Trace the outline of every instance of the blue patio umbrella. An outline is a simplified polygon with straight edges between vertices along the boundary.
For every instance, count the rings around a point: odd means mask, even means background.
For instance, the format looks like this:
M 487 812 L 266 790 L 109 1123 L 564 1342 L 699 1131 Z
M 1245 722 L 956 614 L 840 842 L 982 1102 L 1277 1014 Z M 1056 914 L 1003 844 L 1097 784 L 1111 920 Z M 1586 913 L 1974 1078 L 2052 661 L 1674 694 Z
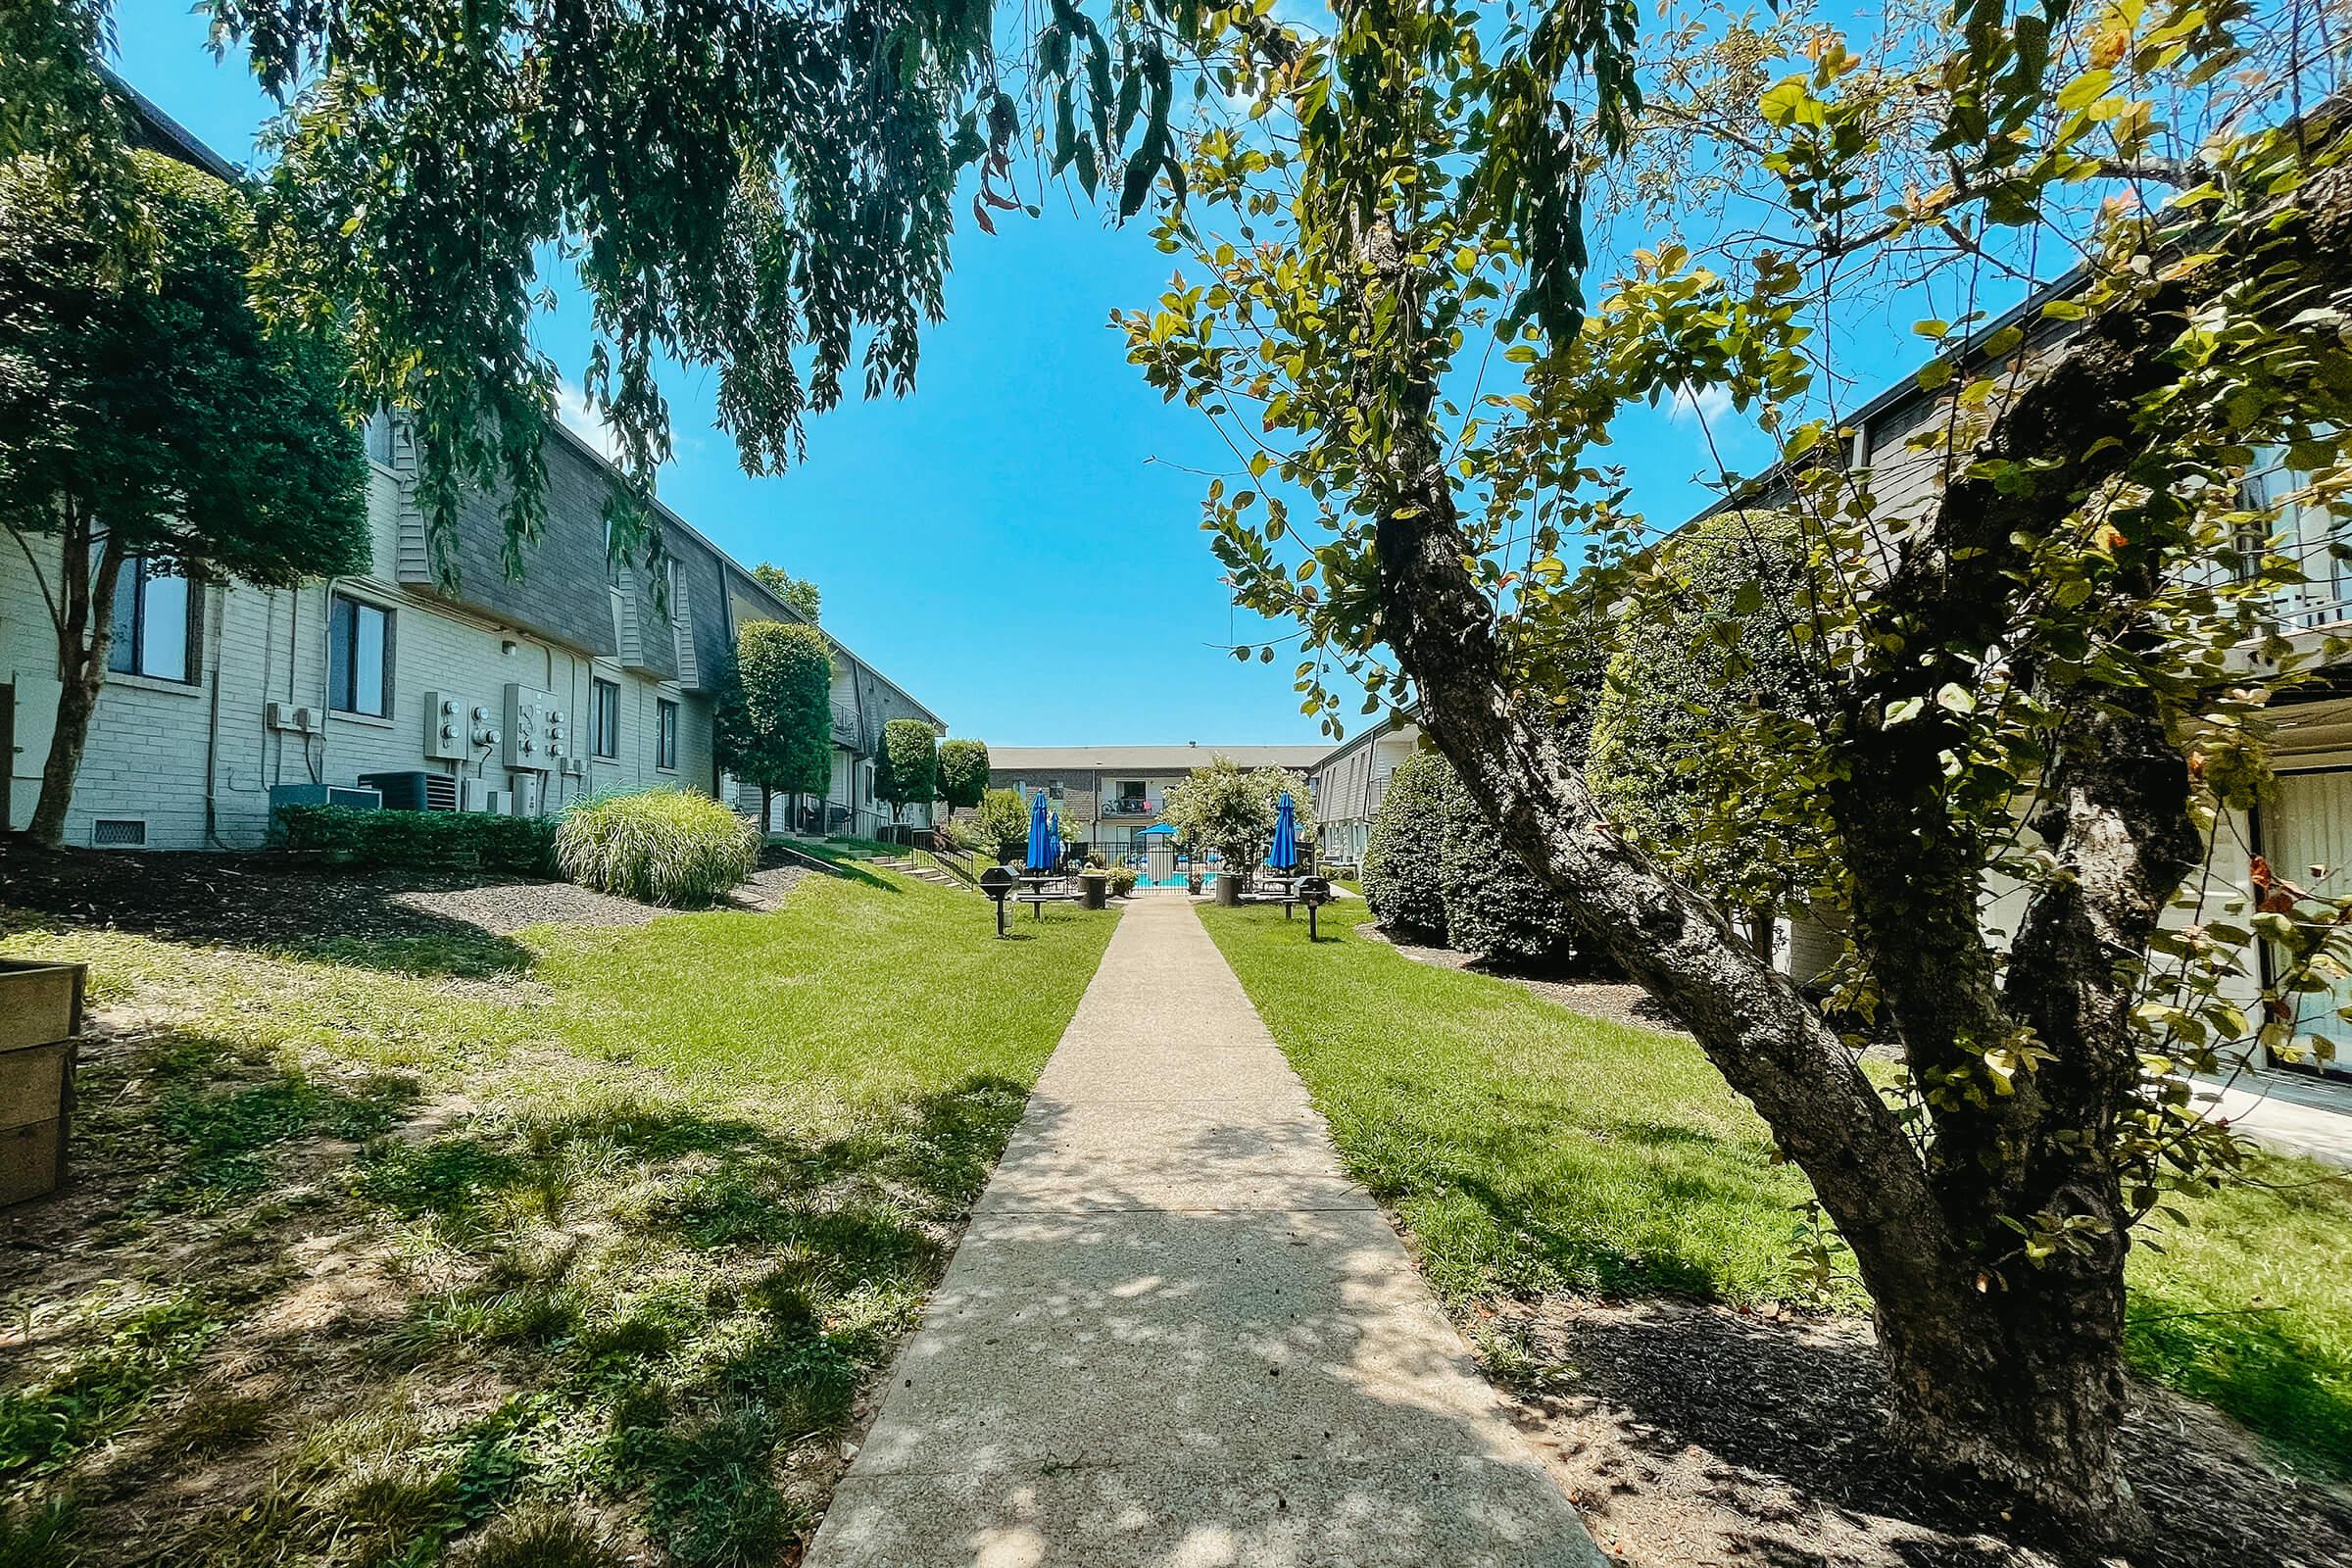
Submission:
M 1026 853 L 1026 868 L 1034 873 L 1054 870 L 1058 858 L 1058 836 L 1046 792 L 1040 791 L 1034 800 Z
M 1276 820 L 1272 844 L 1267 856 L 1267 864 L 1274 869 L 1286 871 L 1296 867 L 1298 858 L 1294 801 L 1290 793 L 1284 790 L 1278 797 Z

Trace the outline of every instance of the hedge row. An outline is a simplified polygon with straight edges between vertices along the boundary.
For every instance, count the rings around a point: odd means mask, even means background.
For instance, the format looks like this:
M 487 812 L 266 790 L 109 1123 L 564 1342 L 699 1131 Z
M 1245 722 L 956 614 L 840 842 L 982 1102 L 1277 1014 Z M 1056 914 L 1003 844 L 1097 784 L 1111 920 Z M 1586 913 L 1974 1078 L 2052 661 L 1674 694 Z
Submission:
M 362 868 L 419 868 L 493 871 L 535 876 L 555 876 L 556 820 L 479 812 L 367 809 L 325 806 L 288 806 L 275 812 L 274 839 L 285 849 L 316 854 Z
M 1397 766 L 1371 825 L 1363 868 L 1362 888 L 1375 915 L 1396 934 L 1409 939 L 1437 943 L 1511 966 L 1557 968 L 1580 958 L 1566 904 L 1507 850 L 1480 808 L 1444 757 L 1424 751 Z

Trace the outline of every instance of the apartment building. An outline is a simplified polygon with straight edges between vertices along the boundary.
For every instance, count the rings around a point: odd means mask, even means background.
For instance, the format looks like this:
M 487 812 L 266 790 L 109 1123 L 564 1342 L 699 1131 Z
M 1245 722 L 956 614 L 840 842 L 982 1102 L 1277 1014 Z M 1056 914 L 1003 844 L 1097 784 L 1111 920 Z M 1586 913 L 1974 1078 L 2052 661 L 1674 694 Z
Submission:
M 716 768 L 711 703 L 739 623 L 802 617 L 672 510 L 658 508 L 667 560 L 665 575 L 610 560 L 604 518 L 621 479 L 592 448 L 559 425 L 547 437 L 547 523 L 513 578 L 502 567 L 503 519 L 488 496 L 464 503 L 451 551 L 455 587 L 436 581 L 416 502 L 416 455 L 398 421 L 380 416 L 366 428 L 370 561 L 364 573 L 276 590 L 186 578 L 163 562 L 129 563 L 114 605 L 116 639 L 65 832 L 74 845 L 185 849 L 253 847 L 267 838 L 273 794 L 389 781 L 389 800 L 544 815 L 589 795 L 674 784 L 740 801 L 747 794 Z M 44 586 L 59 570 L 55 540 L 0 557 L 0 746 L 10 760 L 0 828 L 22 827 L 30 817 L 53 728 L 61 678 Z M 906 716 L 946 729 L 928 708 L 834 639 L 834 764 L 831 788 L 815 814 L 831 827 L 869 832 L 889 814 L 873 797 L 871 760 L 886 721 Z M 226 178 L 236 172 L 145 101 L 131 98 L 150 145 Z
M 1422 746 L 1420 726 L 1407 716 L 1391 716 L 1367 726 L 1319 758 L 1307 773 L 1320 823 L 1321 858 L 1328 866 L 1360 868 L 1367 845 L 1371 822 L 1386 795 L 1390 778 L 1399 763 Z
M 1206 746 L 1192 741 L 1181 745 L 1041 747 L 991 747 L 991 788 L 1016 788 L 1031 797 L 1042 789 L 1060 811 L 1070 836 L 1100 849 L 1124 851 L 1160 819 L 1167 787 L 1221 757 L 1246 769 L 1276 767 L 1306 773 L 1326 750 L 1318 746 Z
M 2275 626 L 2310 660 L 2319 677 L 2281 692 L 2273 709 L 2278 790 L 2260 809 L 2225 813 L 2218 826 L 2203 909 L 2176 912 L 2176 919 L 2223 918 L 2226 904 L 2247 898 L 2252 858 L 2257 856 L 2318 897 L 2352 895 L 2352 658 L 2328 645 L 2352 637 L 2352 564 L 2341 554 L 2352 541 L 2344 520 L 2325 505 L 2289 506 L 2270 546 L 2301 562 L 2307 581 L 2278 592 L 2270 608 Z M 1920 516 L 1938 493 L 1943 459 L 1914 440 L 1945 412 L 1942 396 L 1908 375 L 1841 419 L 1852 466 L 1869 470 L 1876 518 L 1890 523 Z M 2032 377 L 2035 365 L 2077 329 L 2075 322 L 2044 317 L 2042 306 L 2080 290 L 2082 279 L 2072 272 L 2035 291 L 1946 353 L 1966 369 Z M 2302 1003 L 2297 1032 L 2322 1035 L 2332 1043 L 2336 1059 L 2321 1065 L 2261 1053 L 2246 1068 L 2279 1090 L 2335 1104 L 2352 1103 L 2352 1028 L 2333 1011 L 2352 1001 L 2352 977 Z M 1818 973 L 1836 959 L 1839 942 L 1801 912 L 1780 922 L 1777 953 L 1783 966 L 1801 977 Z M 2003 877 L 1990 876 L 1984 892 L 1984 925 L 1996 940 L 2015 927 L 2025 892 Z M 2273 461 L 2246 476 L 2249 500 L 2267 507 L 2308 488 L 2308 478 Z M 1790 494 L 1787 472 L 1776 470 L 1698 514 L 1786 505 Z M 1977 349 L 2014 325 L 2023 334 L 1996 360 Z M 2266 541 L 2248 540 L 2248 562 L 2262 555 Z M 2266 947 L 2258 956 L 2266 969 L 2273 956 Z M 2238 1000 L 2256 1000 L 2250 984 Z

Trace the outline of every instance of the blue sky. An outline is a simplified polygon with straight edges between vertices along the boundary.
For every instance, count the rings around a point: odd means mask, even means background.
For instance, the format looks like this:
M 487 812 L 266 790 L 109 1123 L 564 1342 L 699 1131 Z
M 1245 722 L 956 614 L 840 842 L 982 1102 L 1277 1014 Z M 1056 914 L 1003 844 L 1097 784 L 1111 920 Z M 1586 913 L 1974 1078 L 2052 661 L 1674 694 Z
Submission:
M 1196 414 L 1162 402 L 1126 364 L 1108 314 L 1152 301 L 1176 260 L 1154 250 L 1142 224 L 1122 231 L 1051 196 L 1040 220 L 1004 214 L 997 237 L 960 223 L 945 321 L 927 335 L 916 393 L 906 399 L 853 403 L 810 423 L 808 462 L 780 477 L 748 478 L 712 418 L 710 377 L 674 368 L 668 376 L 678 457 L 659 477 L 662 498 L 747 564 L 768 559 L 821 585 L 828 628 L 966 733 L 1000 744 L 1314 741 L 1319 734 L 1289 687 L 1292 660 L 1239 664 L 1225 649 L 1256 628 L 1231 608 L 1198 523 L 1202 468 L 1225 469 L 1232 460 Z M 247 163 L 267 103 L 235 57 L 217 65 L 204 46 L 206 24 L 178 0 L 120 0 L 120 69 L 132 83 L 233 162 Z M 1621 420 L 1615 450 L 1652 519 L 1677 520 L 1704 503 L 1705 450 L 1690 413 L 1668 409 Z M 586 352 L 585 308 L 569 300 L 543 325 L 541 346 L 575 376 Z M 1857 333 L 1862 353 L 1893 374 L 1919 351 L 1900 328 Z M 1760 466 L 1760 453 L 1733 448 L 1727 461 Z

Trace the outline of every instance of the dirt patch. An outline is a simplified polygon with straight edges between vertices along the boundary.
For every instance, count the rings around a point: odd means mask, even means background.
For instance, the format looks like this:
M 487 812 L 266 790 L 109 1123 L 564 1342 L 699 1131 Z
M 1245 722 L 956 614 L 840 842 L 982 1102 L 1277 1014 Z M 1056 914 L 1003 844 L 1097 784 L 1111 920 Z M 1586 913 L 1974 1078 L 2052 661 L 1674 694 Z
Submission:
M 1614 1561 L 1642 1568 L 2352 1568 L 2352 1498 L 2278 1474 L 2242 1431 L 2210 1411 L 2144 1384 L 2122 1439 L 2139 1495 L 2157 1527 L 2157 1539 L 2139 1551 L 2114 1556 L 2041 1538 L 1999 1497 L 1960 1491 L 1912 1467 L 1886 1437 L 1884 1382 L 1868 1326 L 1844 1319 L 1768 1318 L 1682 1302 L 1611 1305 L 1564 1296 L 1507 1308 L 1489 1326 L 1529 1358 L 1511 1397 L 1519 1423 Z
M 1479 973 L 1516 985 L 1540 997 L 1587 1015 L 1643 1028 L 1681 1034 L 1687 1032 L 1638 985 L 1630 982 L 1551 979 L 1526 975 L 1492 966 L 1479 957 L 1448 949 L 1422 946 L 1396 940 L 1377 922 L 1363 922 L 1355 928 L 1360 937 L 1389 944 L 1402 956 L 1417 962 Z

